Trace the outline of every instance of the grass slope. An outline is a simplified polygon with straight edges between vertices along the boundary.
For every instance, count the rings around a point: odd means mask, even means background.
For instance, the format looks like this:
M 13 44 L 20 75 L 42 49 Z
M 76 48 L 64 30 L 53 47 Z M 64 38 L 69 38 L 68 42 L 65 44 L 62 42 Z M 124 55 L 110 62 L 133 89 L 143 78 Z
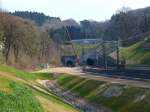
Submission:
M 37 99 L 34 97 L 31 91 L 23 86 L 20 85 L 16 83 L 11 83 L 10 86 L 12 88 L 12 92 L 10 93 L 8 93 L 0 92 L 0 112 L 44 112 L 44 111 Z
M 77 76 L 63 75 L 57 79 L 58 84 L 68 90 L 70 90 L 77 93 L 82 97 L 93 103 L 94 103 L 100 106 L 102 105 L 111 109 L 115 112 L 150 112 L 150 90 L 148 89 L 139 88 L 135 87 L 131 87 L 124 85 L 116 85 L 122 88 L 122 94 L 119 96 L 117 96 L 107 97 L 103 95 L 104 91 L 105 91 L 110 87 L 113 85 L 108 83 L 92 79 L 88 79 Z M 145 96 L 144 98 L 138 101 L 135 100 L 140 99 L 141 98 L 138 98 L 143 96 Z
M 120 57 L 125 59 L 127 62 L 127 64 L 150 64 L 150 39 L 148 36 L 148 40 L 145 40 L 137 43 L 133 45 L 126 48 L 122 48 L 120 52 Z M 115 59 L 116 56 L 114 52 L 112 55 L 112 57 L 114 57 Z M 147 47 L 147 48 L 145 47 L 146 45 Z
M 62 101 L 62 99 L 51 93 L 49 93 L 47 89 L 36 83 L 36 80 L 42 79 L 56 80 L 58 83 L 60 85 L 66 89 L 77 93 L 82 97 L 86 99 L 90 102 L 94 103 L 100 106 L 102 105 L 111 109 L 115 112 L 150 112 L 150 90 L 148 89 L 133 87 L 124 85 L 112 84 L 105 82 L 97 80 L 85 78 L 78 76 L 71 76 L 66 74 L 53 78 L 53 75 L 46 73 L 42 73 L 34 74 L 25 72 L 9 67 L 2 65 L 0 65 L 0 112 L 22 112 L 26 111 L 31 112 L 44 112 L 42 111 L 51 112 L 79 112 L 70 105 Z M 103 95 L 106 90 L 115 85 L 120 86 L 122 93 L 120 96 L 113 96 L 107 97 Z
M 41 86 L 36 83 L 36 80 L 49 80 L 53 79 L 52 75 L 51 74 L 43 73 L 34 74 L 21 71 L 4 65 L 0 65 L 0 112 L 79 112 L 70 105 L 61 100 L 62 99 L 51 93 L 49 93 L 47 89 Z
M 10 73 L 8 74 L 14 75 L 19 78 L 26 80 L 35 80 L 39 79 L 43 80 L 46 79 L 44 80 L 48 79 L 51 79 L 52 77 L 51 76 L 52 74 L 43 73 L 39 73 L 33 74 L 35 73 L 29 73 L 24 71 L 18 70 L 14 68 L 4 65 L 0 65 L 0 71 L 3 72 Z

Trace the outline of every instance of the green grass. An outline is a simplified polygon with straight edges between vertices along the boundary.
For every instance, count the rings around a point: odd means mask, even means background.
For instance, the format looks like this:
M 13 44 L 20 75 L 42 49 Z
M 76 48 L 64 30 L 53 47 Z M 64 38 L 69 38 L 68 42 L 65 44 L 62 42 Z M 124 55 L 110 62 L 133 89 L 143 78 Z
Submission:
M 48 73 L 31 73 L 19 70 L 16 69 L 5 65 L 0 65 L 0 71 L 5 72 L 16 75 L 16 77 L 22 78 L 22 79 L 27 80 L 31 80 L 42 79 L 40 80 L 48 79 L 52 79 L 52 77 L 53 79 L 52 74 Z
M 58 106 L 58 104 L 65 108 L 72 110 L 72 111 L 75 110 L 73 106 L 63 101 L 62 100 L 61 98 L 51 93 L 47 90 L 48 89 L 42 88 L 46 91 L 50 93 L 49 94 L 48 96 L 46 93 L 39 91 L 35 90 L 37 89 L 32 88 L 32 92 L 36 95 L 37 95 L 41 96 L 50 101 L 54 104 L 57 104 Z M 76 110 L 75 112 L 77 112 Z M 48 106 L 48 108 L 49 108 L 49 107 Z M 60 112 L 61 112 L 61 111 L 60 110 Z
M 78 92 L 80 96 L 85 97 L 89 95 L 90 94 L 99 87 L 99 85 L 103 84 L 105 82 L 102 82 L 94 80 L 83 78 L 75 76 L 65 75 L 63 75 L 59 77 L 57 81 L 58 83 L 59 84 L 65 88 L 65 89 L 69 89 L 75 92 Z
M 33 96 L 32 91 L 27 88 L 23 86 L 19 85 L 16 83 L 11 83 L 10 86 L 11 90 L 12 88 L 12 93 L 10 93 L 0 92 L 0 112 L 44 112 L 44 111 L 37 99 Z
M 145 49 L 145 48 L 144 46 L 149 44 L 150 43 L 150 39 L 142 41 L 141 41 L 135 44 L 125 48 L 122 48 L 120 52 L 120 56 L 121 58 L 126 60 L 127 64 L 148 64 L 149 66 L 150 62 L 150 47 L 149 49 Z M 116 57 L 115 53 L 114 52 L 112 55 L 115 59 Z
M 9 91 L 10 90 L 10 86 L 9 86 L 11 81 L 13 81 L 11 79 L 1 76 L 0 77 L 0 91 Z
M 123 90 L 123 94 L 121 96 L 115 97 L 106 97 L 101 94 L 97 95 L 96 94 L 92 96 L 91 95 L 88 99 L 93 102 L 96 102 L 97 104 L 101 104 L 110 108 L 114 110 L 114 111 L 121 112 L 142 112 L 143 107 L 143 103 L 143 102 L 134 103 L 134 99 L 135 100 L 137 96 L 144 94 L 146 91 L 146 89 L 137 88 L 131 87 L 133 88 L 124 88 Z M 144 112 L 149 112 L 150 108 L 146 108 L 145 110 L 144 108 Z M 148 103 L 144 105 L 146 107 L 148 107 L 150 104 L 150 102 L 146 102 Z M 138 104 L 138 105 L 140 106 L 136 107 L 134 106 Z
M 0 67 L 0 112 L 22 112 L 26 111 L 31 112 L 41 112 L 45 111 L 52 112 L 58 111 L 56 112 L 77 112 L 77 110 L 75 109 L 70 105 L 61 100 L 62 99 L 51 93 L 48 94 L 42 91 L 36 89 L 31 86 L 30 81 L 30 80 L 34 81 L 37 79 L 54 79 L 52 74 L 40 74 L 42 73 L 34 74 L 25 72 L 9 67 L 2 65 Z M 112 109 L 113 112 L 150 112 L 150 89 L 147 89 L 134 87 L 123 85 L 118 85 L 117 83 L 117 86 L 121 87 L 122 93 L 120 96 L 112 97 L 107 97 L 103 95 L 104 91 L 108 88 L 115 84 L 113 84 L 93 79 L 84 78 L 79 76 L 75 76 L 64 74 L 61 75 L 55 78 L 59 85 L 60 85 L 67 90 L 70 90 L 76 93 L 90 102 L 97 104 L 99 106 L 104 106 L 108 108 Z M 27 83 L 29 80 L 29 84 L 21 83 L 13 77 L 24 79 Z M 145 95 L 144 99 L 141 100 L 137 102 L 135 102 L 138 96 L 142 96 Z M 46 88 L 38 86 L 42 89 L 47 92 L 48 92 Z M 7 88 L 11 90 L 12 91 L 3 91 L 3 89 L 7 89 Z M 6 74 L 1 75 L 1 72 L 6 72 Z M 37 101 L 37 95 L 39 99 Z M 14 81 L 12 84 L 12 80 Z M 52 110 L 50 109 L 53 108 Z
M 91 102 L 101 106 L 102 105 L 111 109 L 115 112 L 150 112 L 150 90 L 141 88 L 133 87 L 122 85 L 117 85 L 120 86 L 122 89 L 122 93 L 120 96 L 114 97 L 107 97 L 103 95 L 103 93 L 107 88 L 112 86 L 114 84 L 111 84 L 104 82 L 92 79 L 90 79 L 82 78 L 78 76 L 62 75 L 57 80 L 58 84 L 65 88 L 65 89 L 70 90 L 77 93 L 82 97 L 86 99 Z M 142 100 L 138 102 L 134 102 L 138 96 L 143 96 L 141 95 L 146 95 L 146 97 Z
M 127 48 L 122 49 L 121 53 L 123 57 L 124 56 L 126 60 L 131 61 L 135 62 L 133 63 L 142 64 L 150 64 L 150 50 L 147 50 L 143 48 L 143 45 L 147 43 L 144 41 L 142 42 L 140 42 L 131 46 Z
M 62 112 L 79 112 L 73 106 L 65 102 L 59 97 L 50 92 L 45 88 L 36 83 L 36 79 L 45 80 L 50 80 L 54 79 L 52 75 L 53 74 L 45 73 L 30 73 L 18 70 L 14 68 L 9 67 L 5 65 L 0 65 L 0 112 L 42 112 L 46 111 L 47 112 L 55 112 L 53 111 Z M 34 88 L 34 86 L 38 87 L 41 89 Z M 44 92 L 45 90 L 46 92 L 46 93 Z M 12 82 L 13 80 L 13 84 Z

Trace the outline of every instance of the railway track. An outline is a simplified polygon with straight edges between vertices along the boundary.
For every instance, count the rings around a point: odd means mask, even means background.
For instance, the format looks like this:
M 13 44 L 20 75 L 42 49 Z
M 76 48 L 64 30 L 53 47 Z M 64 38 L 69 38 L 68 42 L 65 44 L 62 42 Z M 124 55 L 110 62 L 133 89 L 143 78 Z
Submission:
M 128 69 L 130 68 L 126 69 L 108 69 L 107 71 L 103 69 L 99 68 L 95 68 L 89 67 L 88 68 L 84 68 L 83 71 L 89 73 L 91 73 L 95 75 L 108 77 L 117 78 L 123 79 L 134 80 L 143 80 L 147 81 L 146 80 L 150 81 L 150 69 L 143 70 L 141 69 L 130 69 L 132 68 Z

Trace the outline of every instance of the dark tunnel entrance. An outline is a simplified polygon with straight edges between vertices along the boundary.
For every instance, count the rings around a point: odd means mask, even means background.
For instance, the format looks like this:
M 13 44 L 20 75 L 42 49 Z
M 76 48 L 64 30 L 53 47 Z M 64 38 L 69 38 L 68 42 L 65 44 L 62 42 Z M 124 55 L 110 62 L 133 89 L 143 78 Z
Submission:
M 67 61 L 66 66 L 71 67 L 75 66 L 73 61 L 69 60 L 71 61 Z
M 95 62 L 95 60 L 90 58 L 88 58 L 86 62 L 86 65 L 89 66 L 94 66 Z

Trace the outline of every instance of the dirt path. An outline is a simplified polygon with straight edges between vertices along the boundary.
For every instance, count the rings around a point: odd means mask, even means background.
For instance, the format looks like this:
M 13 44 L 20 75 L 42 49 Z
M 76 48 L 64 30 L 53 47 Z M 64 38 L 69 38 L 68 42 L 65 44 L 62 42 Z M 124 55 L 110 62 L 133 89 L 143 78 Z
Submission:
M 72 75 L 79 75 L 77 76 L 88 78 L 97 80 L 104 81 L 112 83 L 116 83 L 120 84 L 134 86 L 134 87 L 149 88 L 150 90 L 150 81 L 136 81 L 124 79 L 113 78 L 101 76 L 91 75 L 93 74 L 82 73 L 82 72 L 81 68 L 77 67 L 73 68 L 63 67 L 55 67 L 57 68 L 52 68 L 46 69 L 39 71 L 36 72 L 40 73 L 38 72 L 43 73 L 57 73 L 59 74 L 64 73 Z
M 68 68 L 70 67 L 55 67 L 57 68 L 52 68 L 40 70 L 41 71 L 36 71 L 36 73 L 65 73 L 67 74 L 78 75 L 76 74 L 80 75 L 85 73 L 82 73 L 82 71 L 80 67 Z

